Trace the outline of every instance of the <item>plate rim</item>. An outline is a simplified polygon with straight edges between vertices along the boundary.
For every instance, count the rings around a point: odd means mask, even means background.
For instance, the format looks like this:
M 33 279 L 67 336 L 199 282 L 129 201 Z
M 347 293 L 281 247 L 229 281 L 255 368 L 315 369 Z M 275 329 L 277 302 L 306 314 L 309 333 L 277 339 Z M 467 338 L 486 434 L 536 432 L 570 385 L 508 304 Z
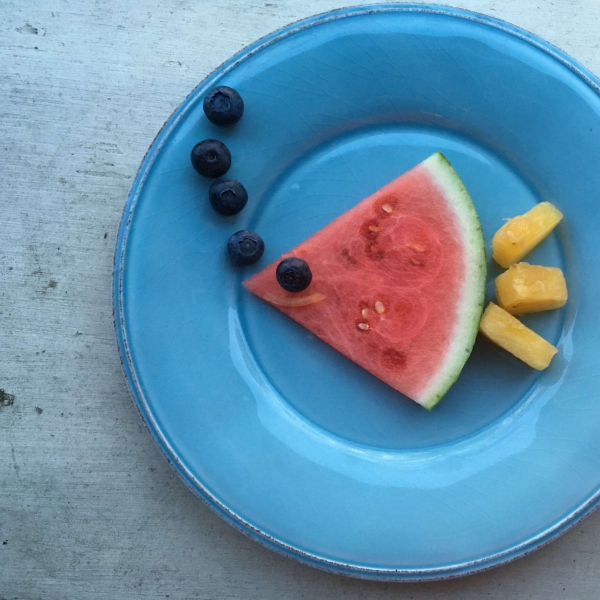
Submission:
M 345 18 L 376 13 L 417 13 L 448 16 L 490 27 L 520 39 L 554 58 L 580 78 L 600 96 L 600 79 L 559 48 L 528 31 L 503 20 L 480 13 L 446 5 L 402 3 L 388 3 L 345 7 L 321 13 L 293 22 L 262 37 L 246 46 L 216 68 L 197 84 L 176 108 L 155 136 L 142 160 L 129 190 L 119 223 L 113 262 L 112 285 L 113 323 L 120 361 L 132 400 L 153 440 L 188 488 L 212 510 L 240 532 L 269 549 L 307 565 L 332 573 L 363 579 L 399 582 L 418 582 L 453 579 L 495 568 L 527 555 L 553 541 L 583 520 L 600 505 L 600 490 L 585 500 L 565 517 L 549 526 L 542 532 L 517 545 L 479 559 L 460 563 L 423 569 L 399 569 L 368 567 L 333 560 L 304 551 L 272 536 L 247 521 L 216 498 L 185 466 L 162 434 L 149 408 L 136 375 L 127 339 L 123 306 L 123 273 L 128 235 L 138 197 L 154 161 L 171 132 L 188 110 L 192 100 L 214 79 L 222 76 L 264 48 L 298 32 L 321 24 Z

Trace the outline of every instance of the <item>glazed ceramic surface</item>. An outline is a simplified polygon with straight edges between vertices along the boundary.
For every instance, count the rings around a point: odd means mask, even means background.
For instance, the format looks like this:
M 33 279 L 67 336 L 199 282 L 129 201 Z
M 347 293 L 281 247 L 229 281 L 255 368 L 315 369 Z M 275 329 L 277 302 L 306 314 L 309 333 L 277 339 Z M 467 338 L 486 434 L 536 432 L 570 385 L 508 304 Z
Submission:
M 114 285 L 117 337 L 129 385 L 151 433 L 185 482 L 224 518 L 263 544 L 313 565 L 356 576 L 403 580 L 443 578 L 476 571 L 520 556 L 559 534 L 596 506 L 600 481 L 600 340 L 599 281 L 600 100 L 596 79 L 558 50 L 522 30 L 487 17 L 444 7 L 384 5 L 340 10 L 288 26 L 244 50 L 207 78 L 181 105 L 159 133 L 142 164 L 126 205 L 117 245 Z M 504 219 L 524 212 L 543 199 L 555 203 L 566 216 L 555 232 L 526 259 L 531 263 L 563 267 L 571 294 L 566 308 L 527 317 L 526 322 L 560 349 L 548 370 L 538 373 L 481 339 L 454 387 L 433 411 L 429 413 L 358 367 L 243 288 L 240 282 L 436 150 L 444 153 L 464 181 L 480 214 L 487 244 Z M 190 149 L 203 138 L 218 138 L 229 146 L 234 161 L 227 176 L 241 181 L 250 193 L 247 207 L 235 217 L 221 217 L 212 210 L 206 194 L 211 181 L 198 175 L 190 165 Z M 202 113 L 202 96 L 215 85 L 234 86 L 244 98 L 246 111 L 238 125 L 224 128 L 211 124 Z M 266 242 L 265 256 L 255 267 L 232 268 L 225 251 L 228 236 L 241 229 L 257 230 Z M 488 300 L 493 298 L 493 278 L 502 271 L 489 260 Z

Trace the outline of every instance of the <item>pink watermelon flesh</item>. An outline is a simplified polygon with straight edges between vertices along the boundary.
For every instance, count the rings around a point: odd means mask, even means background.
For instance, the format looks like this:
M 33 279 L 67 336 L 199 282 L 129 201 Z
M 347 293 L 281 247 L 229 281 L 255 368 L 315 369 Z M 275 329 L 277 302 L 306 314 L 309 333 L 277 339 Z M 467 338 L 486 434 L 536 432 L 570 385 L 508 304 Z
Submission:
M 438 153 L 374 193 L 245 282 L 247 289 L 291 318 L 337 350 L 398 391 L 429 408 L 439 400 L 457 377 L 472 348 L 483 303 L 483 285 L 485 281 L 485 258 L 479 221 L 464 187 L 447 161 Z M 275 271 L 280 260 L 289 256 L 302 257 L 309 265 L 314 276 L 311 285 L 301 293 L 286 292 L 277 283 Z M 477 276 L 468 276 L 470 253 L 475 257 Z

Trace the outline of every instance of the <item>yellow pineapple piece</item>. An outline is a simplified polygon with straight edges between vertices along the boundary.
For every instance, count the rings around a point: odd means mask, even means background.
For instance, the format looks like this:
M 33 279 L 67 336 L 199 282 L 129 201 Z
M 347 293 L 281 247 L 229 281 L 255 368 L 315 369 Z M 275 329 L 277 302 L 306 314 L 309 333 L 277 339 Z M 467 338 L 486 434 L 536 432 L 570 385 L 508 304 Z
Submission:
M 480 324 L 480 332 L 498 345 L 537 370 L 543 370 L 549 365 L 552 358 L 557 352 L 556 348 L 503 309 L 491 302 L 484 311 Z
M 493 257 L 502 267 L 506 268 L 522 259 L 526 255 L 550 234 L 563 217 L 562 213 L 549 202 L 541 202 L 526 213 L 512 218 L 499 229 L 494 236 L 492 242 Z
M 497 304 L 512 315 L 522 315 L 528 313 L 543 311 L 561 307 L 566 303 L 568 295 L 566 283 L 563 273 L 559 268 L 531 265 L 525 262 L 510 265 L 509 269 L 495 279 Z

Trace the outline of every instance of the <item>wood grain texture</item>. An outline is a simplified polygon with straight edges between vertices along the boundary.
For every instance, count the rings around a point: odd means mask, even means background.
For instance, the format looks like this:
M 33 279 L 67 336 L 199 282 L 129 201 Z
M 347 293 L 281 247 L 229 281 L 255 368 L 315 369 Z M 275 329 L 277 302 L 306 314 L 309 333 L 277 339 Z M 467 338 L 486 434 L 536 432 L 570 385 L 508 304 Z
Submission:
M 170 113 L 202 78 L 243 46 L 289 22 L 339 6 L 330 0 L 168 0 L 30 0 L 23 2 L 6 0 L 0 4 L 0 186 L 0 219 L 2 231 L 0 250 L 0 387 L 15 395 L 15 404 L 0 410 L 0 600 L 61 599 L 300 599 L 304 598 L 387 599 L 586 599 L 600 596 L 600 513 L 595 514 L 556 542 L 513 564 L 469 578 L 434 584 L 394 585 L 351 580 L 311 569 L 262 548 L 225 524 L 186 489 L 155 447 L 128 395 L 117 352 L 112 325 L 111 274 L 116 231 L 128 189 L 148 146 Z M 542 2 L 467 0 L 458 5 L 502 18 L 543 36 L 600 75 L 600 4 L 595 0 Z

